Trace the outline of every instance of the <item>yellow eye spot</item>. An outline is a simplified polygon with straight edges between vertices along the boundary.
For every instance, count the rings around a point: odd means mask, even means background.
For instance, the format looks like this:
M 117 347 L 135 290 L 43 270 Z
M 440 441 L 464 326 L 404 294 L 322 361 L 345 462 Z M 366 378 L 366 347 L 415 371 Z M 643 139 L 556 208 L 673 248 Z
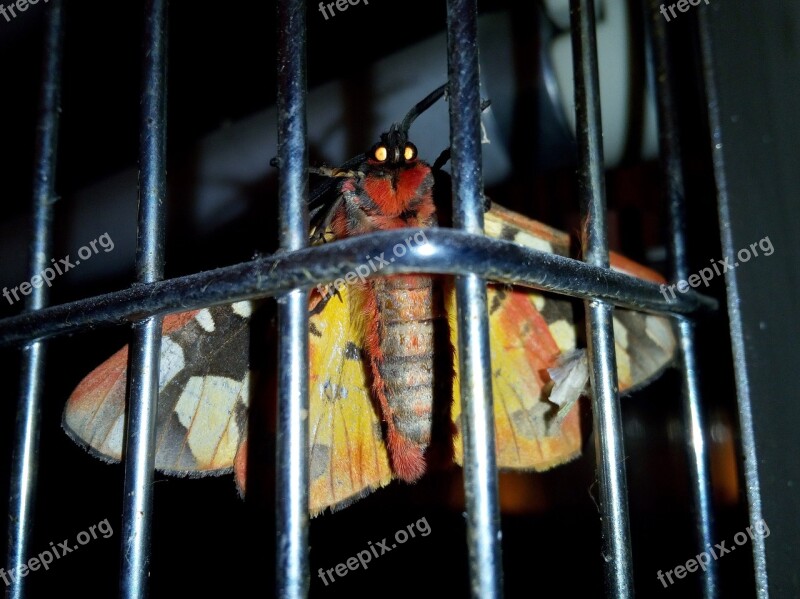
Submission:
M 383 146 L 380 146 L 375 149 L 374 153 L 374 157 L 377 161 L 382 162 L 386 160 L 388 155 L 387 147 Z
M 404 151 L 404 158 L 407 162 L 413 160 L 416 156 L 416 148 L 411 145 L 406 145 Z

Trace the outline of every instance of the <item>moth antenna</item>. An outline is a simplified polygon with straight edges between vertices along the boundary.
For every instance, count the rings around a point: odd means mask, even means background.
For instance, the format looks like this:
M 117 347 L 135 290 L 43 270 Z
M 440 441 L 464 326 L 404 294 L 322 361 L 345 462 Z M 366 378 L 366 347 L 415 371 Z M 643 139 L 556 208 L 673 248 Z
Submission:
M 436 89 L 413 107 L 406 115 L 400 125 L 399 130 L 406 135 L 410 127 L 414 120 L 430 107 L 443 96 L 446 94 L 449 84 L 445 83 Z
M 440 153 L 440 154 L 434 162 L 431 168 L 434 171 L 440 170 L 450 159 L 451 155 L 451 149 L 452 148 L 448 147 Z
M 451 158 L 451 149 L 452 148 L 448 147 L 440 153 L 440 154 L 434 162 L 431 168 L 434 171 L 441 169 Z M 481 112 L 485 111 L 491 104 L 491 100 L 483 100 L 481 103 Z M 483 123 L 482 126 L 482 131 L 485 137 L 485 132 L 483 129 Z

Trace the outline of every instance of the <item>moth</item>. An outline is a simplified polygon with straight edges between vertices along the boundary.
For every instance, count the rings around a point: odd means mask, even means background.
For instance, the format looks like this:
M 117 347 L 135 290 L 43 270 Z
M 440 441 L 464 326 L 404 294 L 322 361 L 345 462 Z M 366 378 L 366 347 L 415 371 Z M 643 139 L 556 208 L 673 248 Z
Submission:
M 397 478 L 412 483 L 437 464 L 462 461 L 455 293 L 448 277 L 411 274 L 383 276 L 349 278 L 309 292 L 309 406 L 310 514 L 341 508 Z M 578 400 L 587 390 L 588 370 L 573 301 L 527 288 L 490 283 L 488 291 L 497 464 L 499 468 L 543 471 L 580 456 L 582 437 Z M 246 487 L 249 407 L 257 388 L 248 358 L 255 302 L 243 302 L 170 315 L 164 318 L 156 426 L 156 468 L 168 474 L 201 476 L 234 472 L 240 491 Z M 383 134 L 372 149 L 337 168 L 311 169 L 322 180 L 310 197 L 311 239 L 316 245 L 376 231 L 422 227 L 406 244 L 425 242 L 424 230 L 438 225 L 434 188 L 439 188 L 447 151 L 431 165 L 421 159 L 407 135 L 413 120 L 445 94 L 446 84 L 433 92 Z M 126 346 L 89 374 L 72 393 L 65 408 L 63 426 L 70 437 L 102 460 L 120 460 L 124 443 L 127 356 Z M 646 384 L 672 362 L 676 345 L 671 323 L 663 317 L 617 309 L 613 317 L 620 391 Z M 568 235 L 494 204 L 485 214 L 486 235 L 569 257 Z M 656 272 L 612 253 L 611 268 L 655 282 L 664 281 Z M 364 256 L 374 274 L 377 265 L 402 257 Z

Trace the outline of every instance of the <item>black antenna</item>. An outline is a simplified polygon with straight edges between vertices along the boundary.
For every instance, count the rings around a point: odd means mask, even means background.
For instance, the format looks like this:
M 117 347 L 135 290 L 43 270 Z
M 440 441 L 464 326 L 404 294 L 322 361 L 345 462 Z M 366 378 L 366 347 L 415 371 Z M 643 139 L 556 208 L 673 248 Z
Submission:
M 400 125 L 400 130 L 403 134 L 407 134 L 410 127 L 413 121 L 446 93 L 449 84 L 445 83 L 432 92 L 421 101 L 414 106 L 407 114 Z

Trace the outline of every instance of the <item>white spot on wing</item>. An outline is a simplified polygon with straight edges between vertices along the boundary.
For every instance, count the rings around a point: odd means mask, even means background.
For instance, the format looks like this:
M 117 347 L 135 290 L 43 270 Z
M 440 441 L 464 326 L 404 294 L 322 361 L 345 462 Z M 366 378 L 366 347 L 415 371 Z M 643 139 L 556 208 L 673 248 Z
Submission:
M 628 331 L 626 327 L 619 321 L 614 316 L 613 321 L 613 328 L 614 332 L 615 340 L 620 346 L 627 350 L 629 344 L 628 335 Z
M 538 238 L 527 232 L 519 229 L 514 238 L 514 241 L 520 244 L 531 248 L 550 253 L 553 253 L 553 246 L 548 242 L 539 238 Z
M 215 326 L 213 318 L 209 310 L 207 309 L 202 309 L 196 314 L 195 319 L 201 327 L 207 332 L 212 332 L 215 330 Z
M 561 319 L 548 325 L 551 334 L 561 352 L 567 352 L 576 348 L 576 332 L 573 324 L 564 319 Z
M 248 318 L 252 313 L 252 303 L 249 301 L 243 301 L 232 304 L 231 306 L 234 313 L 244 318 Z
M 621 346 L 618 340 L 615 340 L 615 348 L 618 377 L 618 381 L 625 382 L 625 384 L 631 384 L 626 381 L 631 381 L 631 365 L 630 356 L 627 350 Z
M 646 334 L 651 339 L 668 354 L 672 354 L 675 348 L 675 337 L 669 322 L 666 318 L 649 315 L 646 318 Z
M 203 468 L 214 468 L 231 461 L 239 440 L 239 431 L 235 423 L 234 408 L 240 397 L 245 403 L 249 390 L 249 374 L 243 382 L 224 377 L 215 376 L 191 377 L 176 405 L 175 411 L 181 424 L 188 429 L 188 445 L 199 466 Z
M 163 337 L 161 344 L 161 356 L 159 374 L 159 389 L 163 389 L 185 366 L 185 361 L 183 349 L 168 337 Z
M 523 230 L 513 227 L 515 231 L 514 241 L 522 245 L 545 252 L 553 253 L 553 247 L 549 242 L 541 239 Z M 492 237 L 501 238 L 504 223 L 487 213 L 485 220 L 484 226 L 486 234 Z

